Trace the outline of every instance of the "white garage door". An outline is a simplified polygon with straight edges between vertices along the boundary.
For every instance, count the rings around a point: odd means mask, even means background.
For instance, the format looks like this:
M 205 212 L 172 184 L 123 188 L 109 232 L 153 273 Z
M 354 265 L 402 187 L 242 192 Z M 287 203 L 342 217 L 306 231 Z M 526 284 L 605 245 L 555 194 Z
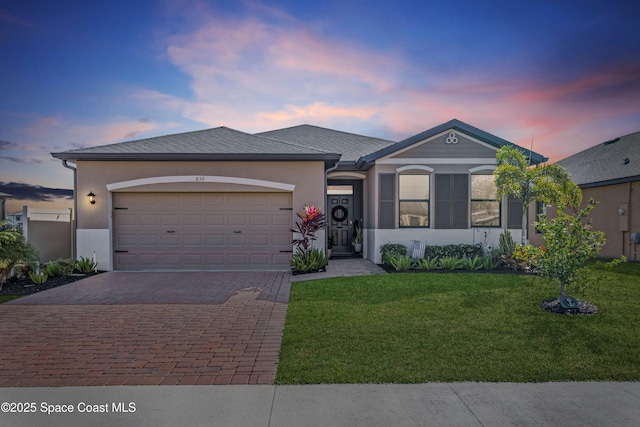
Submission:
M 164 270 L 183 269 L 206 270 L 286 270 L 291 252 L 292 201 L 291 193 L 114 193 L 113 206 L 114 265 L 116 270 Z

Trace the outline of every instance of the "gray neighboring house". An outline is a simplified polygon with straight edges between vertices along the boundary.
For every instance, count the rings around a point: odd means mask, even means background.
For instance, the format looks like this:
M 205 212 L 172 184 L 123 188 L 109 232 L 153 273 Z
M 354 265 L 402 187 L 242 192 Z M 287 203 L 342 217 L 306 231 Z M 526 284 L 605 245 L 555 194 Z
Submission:
M 56 158 L 75 163 L 77 183 L 77 256 L 91 256 L 95 250 L 101 270 L 286 270 L 293 249 L 291 228 L 304 205 L 322 206 L 328 217 L 334 255 L 354 255 L 353 238 L 355 227 L 361 227 L 364 239 L 361 256 L 380 263 L 380 246 L 388 242 L 409 244 L 410 240 L 422 240 L 431 245 L 457 243 L 496 245 L 503 227 L 519 231 L 522 206 L 509 200 L 497 198 L 492 174 L 496 166 L 495 152 L 502 146 L 512 143 L 457 120 L 452 120 L 399 142 L 307 125 L 251 134 L 224 127 L 62 152 L 51 154 Z M 325 249 L 328 236 L 323 232 L 318 235 L 317 246 Z M 547 161 L 541 154 L 532 153 L 533 164 Z M 91 204 L 88 194 L 95 195 Z
M 604 231 L 607 242 L 599 255 L 605 257 L 619 257 L 624 254 L 629 260 L 637 260 L 634 246 L 630 241 L 629 237 L 632 232 L 640 232 L 640 132 L 637 132 L 601 143 L 557 162 L 569 172 L 572 179 L 581 187 L 583 194 L 583 205 L 591 198 L 599 202 L 592 214 L 594 229 Z M 532 234 L 531 243 L 541 245 L 542 241 L 541 236 Z

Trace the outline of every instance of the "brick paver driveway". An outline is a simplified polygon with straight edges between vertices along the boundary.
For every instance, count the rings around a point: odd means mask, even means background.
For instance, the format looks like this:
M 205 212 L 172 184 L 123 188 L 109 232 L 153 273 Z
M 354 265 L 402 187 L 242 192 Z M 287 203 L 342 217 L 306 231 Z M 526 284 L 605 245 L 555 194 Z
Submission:
M 274 272 L 232 272 L 128 273 L 112 272 L 99 275 L 0 305 L 0 387 L 21 386 L 40 386 L 202 384 L 269 384 L 274 380 L 290 288 L 290 274 Z

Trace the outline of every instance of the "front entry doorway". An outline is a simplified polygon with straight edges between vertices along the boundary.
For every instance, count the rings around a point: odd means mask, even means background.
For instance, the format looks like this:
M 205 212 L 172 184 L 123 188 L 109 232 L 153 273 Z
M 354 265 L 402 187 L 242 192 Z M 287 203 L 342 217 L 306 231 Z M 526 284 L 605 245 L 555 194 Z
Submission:
M 352 238 L 354 214 L 353 203 L 353 185 L 328 185 L 327 190 L 328 206 L 330 235 L 333 239 L 333 246 L 332 253 L 335 255 L 350 255 L 352 252 Z

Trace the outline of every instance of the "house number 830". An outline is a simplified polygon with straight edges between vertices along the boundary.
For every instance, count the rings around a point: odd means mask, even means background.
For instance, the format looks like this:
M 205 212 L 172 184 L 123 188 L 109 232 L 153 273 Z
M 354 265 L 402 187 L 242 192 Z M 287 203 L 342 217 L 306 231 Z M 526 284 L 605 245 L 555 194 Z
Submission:
M 203 182 L 205 181 L 205 177 L 203 176 L 196 176 L 195 179 L 196 182 Z

